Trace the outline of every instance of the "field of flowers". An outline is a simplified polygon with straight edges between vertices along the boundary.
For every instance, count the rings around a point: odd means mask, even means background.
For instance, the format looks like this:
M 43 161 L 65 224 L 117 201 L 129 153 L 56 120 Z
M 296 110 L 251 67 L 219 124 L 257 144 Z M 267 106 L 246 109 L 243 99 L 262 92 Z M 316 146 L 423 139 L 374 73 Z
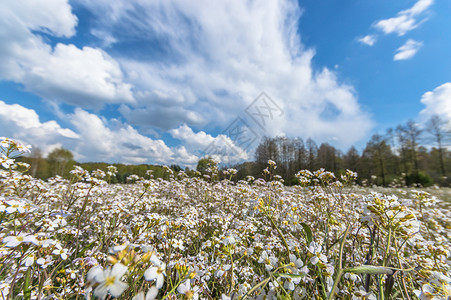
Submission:
M 13 158 L 29 149 L 12 140 L 2 137 L 0 162 L 0 292 L 3 299 L 298 299 L 449 299 L 451 292 L 451 201 L 441 199 L 421 190 L 393 190 L 398 196 L 374 192 L 352 185 L 356 174 L 350 171 L 339 178 L 324 170 L 314 172 L 300 171 L 298 177 L 302 185 L 286 188 L 277 176 L 272 176 L 275 165 L 271 160 L 265 172 L 266 180 L 250 178 L 245 181 L 233 182 L 234 170 L 226 170 L 229 180 L 217 181 L 217 166 L 211 165 L 209 176 L 189 178 L 182 172 L 175 174 L 168 168 L 166 179 L 141 178 L 132 175 L 129 185 L 108 184 L 116 169 L 109 166 L 107 173 L 99 170 L 89 173 L 77 166 L 69 180 L 56 177 L 45 182 L 26 175 L 28 165 L 16 162 Z

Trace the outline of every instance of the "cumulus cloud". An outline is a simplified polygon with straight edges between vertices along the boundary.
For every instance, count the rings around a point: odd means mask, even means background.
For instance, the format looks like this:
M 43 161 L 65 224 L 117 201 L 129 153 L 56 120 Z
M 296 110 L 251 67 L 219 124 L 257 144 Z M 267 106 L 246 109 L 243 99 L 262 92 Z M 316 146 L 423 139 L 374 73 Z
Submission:
M 72 144 L 80 138 L 80 135 L 69 129 L 61 127 L 57 122 L 53 121 L 41 122 L 38 115 L 34 110 L 26 108 L 17 104 L 10 105 L 0 100 L 0 126 L 2 129 L 2 135 L 20 140 L 28 144 L 39 147 L 46 154 L 55 148 L 59 147 L 63 144 Z
M 123 104 L 119 109 L 119 112 L 128 120 L 135 125 L 150 126 L 157 127 L 164 130 L 168 130 L 178 126 L 182 122 L 196 125 L 204 123 L 203 117 L 196 112 L 191 110 L 188 110 L 178 106 L 172 107 L 167 107 L 166 105 L 157 107 L 153 106 L 148 106 L 137 108 L 131 108 Z
M 55 148 L 63 147 L 73 152 L 76 160 L 83 161 L 94 161 L 132 163 L 148 163 L 169 164 L 173 163 L 185 166 L 194 167 L 200 157 L 188 151 L 183 145 L 171 148 L 167 146 L 163 140 L 154 140 L 141 134 L 131 126 L 113 119 L 109 120 L 103 119 L 82 109 L 77 108 L 74 113 L 66 116 L 73 129 L 63 128 L 54 120 L 41 122 L 36 111 L 29 109 L 17 104 L 10 104 L 0 101 L 0 126 L 4 136 L 20 140 L 24 143 L 39 147 L 45 156 Z
M 397 49 L 393 59 L 396 61 L 400 60 L 404 60 L 411 59 L 419 50 L 422 47 L 423 43 L 415 40 L 409 39 L 406 43 Z
M 432 90 L 427 92 L 422 96 L 421 101 L 426 107 L 420 112 L 420 117 L 423 121 L 427 121 L 431 116 L 436 115 L 440 116 L 444 120 L 448 122 L 451 126 L 451 82 L 446 82 Z
M 187 151 L 187 150 L 184 146 L 181 146 L 173 148 L 173 158 L 171 162 L 176 164 L 180 164 L 180 165 L 189 167 L 189 168 L 193 169 L 196 167 L 197 163 L 200 158 L 194 154 Z
M 45 42 L 41 35 L 45 34 L 56 37 L 66 38 L 74 36 L 78 19 L 72 12 L 68 0 L 53 0 L 21 1 L 5 1 L 0 12 L 0 60 L 4 63 L 0 64 L 0 79 L 11 80 L 23 84 L 26 89 L 48 100 L 61 101 L 74 105 L 79 105 L 89 107 L 100 107 L 104 103 L 130 103 L 134 101 L 130 84 L 124 83 L 122 70 L 117 62 L 105 52 L 100 49 L 88 47 L 78 48 L 73 45 L 67 45 L 60 43 L 53 47 Z
M 18 0 L 13 1 L 7 1 L 2 3 L 2 12 L 0 12 L 5 23 L 3 24 L 10 24 L 14 23 L 20 27 L 15 29 L 20 30 L 25 29 L 44 32 L 53 35 L 60 37 L 72 37 L 75 33 L 75 27 L 78 23 L 78 19 L 71 11 L 71 7 L 67 0 L 40 0 L 36 1 Z
M 23 78 L 27 88 L 36 92 L 45 99 L 56 100 L 62 99 L 67 103 L 74 105 L 87 107 L 100 106 L 104 103 L 122 103 L 133 102 L 133 97 L 130 84 L 123 83 L 122 73 L 118 64 L 108 54 L 101 50 L 88 47 L 78 48 L 73 45 L 69 45 L 57 44 L 47 61 L 37 62 Z
M 375 44 L 376 40 L 376 36 L 374 35 L 367 35 L 363 37 L 358 39 L 359 42 L 366 45 L 371 46 L 373 46 Z
M 319 140 L 337 140 L 336 145 L 346 147 L 364 137 L 372 126 L 369 116 L 360 108 L 354 88 L 341 83 L 330 69 L 314 70 L 311 64 L 315 51 L 304 46 L 301 42 L 298 27 L 301 10 L 296 1 L 270 0 L 263 5 L 259 2 L 229 1 L 221 2 L 201 1 L 189 2 L 178 0 L 144 2 L 100 1 L 81 1 L 93 14 L 102 15 L 95 28 L 116 41 L 110 47 L 117 50 L 137 46 L 147 50 L 139 54 L 129 51 L 126 56 L 116 58 L 134 86 L 136 104 L 122 106 L 121 111 L 130 124 L 154 126 L 164 129 L 175 128 L 181 124 L 206 128 L 225 126 L 243 112 L 262 91 L 270 95 L 285 112 L 284 118 L 273 122 L 265 134 L 283 134 L 307 137 L 309 135 Z M 138 40 L 137 44 L 129 43 Z
M 163 140 L 154 140 L 141 134 L 131 126 L 115 120 L 106 121 L 96 115 L 79 108 L 77 108 L 73 114 L 69 116 L 70 120 L 81 136 L 80 142 L 75 146 L 74 151 L 84 160 L 88 159 L 102 161 L 112 161 L 130 163 L 150 163 L 148 162 L 163 164 L 175 163 L 185 165 L 191 165 L 193 161 L 197 161 L 197 157 L 185 151 L 183 147 L 172 149 L 167 146 Z
M 257 1 L 190 1 L 176 0 L 134 1 L 80 0 L 76 5 L 84 5 L 92 19 L 86 32 L 103 41 L 95 44 L 103 45 L 104 49 L 83 45 L 64 43 L 65 39 L 75 38 L 78 20 L 67 0 L 36 0 L 31 3 L 20 1 L 6 1 L 0 13 L 0 78 L 20 83 L 29 91 L 55 103 L 63 102 L 79 108 L 68 116 L 72 132 L 78 136 L 70 138 L 61 135 L 62 128 L 56 123 L 51 143 L 59 143 L 75 152 L 77 159 L 110 161 L 172 163 L 188 164 L 194 162 L 207 144 L 201 143 L 202 137 L 220 148 L 232 144 L 231 150 L 240 149 L 225 134 L 214 137 L 207 133 L 209 128 L 226 128 L 236 117 L 245 115 L 246 109 L 262 91 L 266 92 L 283 112 L 283 117 L 271 120 L 261 134 L 311 137 L 318 141 L 329 141 L 340 147 L 346 147 L 366 136 L 372 126 L 369 115 L 360 108 L 354 88 L 341 82 L 334 71 L 327 69 L 314 69 L 311 64 L 316 51 L 302 44 L 298 26 L 302 11 L 297 1 L 269 0 L 263 5 Z M 169 148 L 162 140 L 155 140 L 145 136 L 136 129 L 135 124 L 142 130 L 150 131 L 157 128 L 179 137 L 180 146 Z M 106 119 L 87 110 L 101 107 L 106 104 L 115 104 L 128 123 Z M 237 159 L 244 159 L 249 154 L 238 151 Z M 187 139 L 178 134 L 177 130 L 191 137 Z M 250 126 L 259 126 L 250 120 Z
M 400 36 L 401 36 L 414 29 L 418 27 L 421 23 L 425 21 L 425 18 L 420 19 L 421 14 L 422 14 L 433 4 L 433 0 L 419 0 L 410 8 L 399 12 L 396 17 L 391 18 L 378 21 L 374 26 L 382 31 L 386 34 L 395 33 Z
M 169 131 L 172 137 L 182 141 L 189 150 L 198 152 L 200 157 L 205 156 L 210 156 L 222 163 L 236 163 L 250 158 L 249 154 L 235 143 L 231 138 L 223 134 L 221 134 L 215 137 L 202 131 L 195 133 L 190 127 L 184 124 L 177 128 Z
M 143 163 L 152 157 L 157 163 L 162 162 L 167 158 L 171 157 L 172 153 L 162 140 L 154 141 L 147 137 L 141 135 L 134 129 L 131 126 L 119 123 L 113 124 L 116 128 L 114 130 L 108 127 L 105 121 L 98 116 L 90 113 L 77 107 L 73 115 L 69 116 L 71 122 L 83 138 L 74 150 L 82 157 L 103 161 L 113 161 L 115 157 L 119 157 L 130 163 Z

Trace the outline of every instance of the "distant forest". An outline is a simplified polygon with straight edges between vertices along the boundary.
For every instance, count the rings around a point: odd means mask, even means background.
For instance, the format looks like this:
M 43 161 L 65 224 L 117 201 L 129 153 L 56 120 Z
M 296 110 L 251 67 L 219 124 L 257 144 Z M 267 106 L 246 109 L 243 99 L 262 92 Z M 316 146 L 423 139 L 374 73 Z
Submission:
M 361 153 L 354 147 L 343 153 L 327 143 L 323 143 L 318 146 L 311 138 L 304 140 L 300 138 L 274 137 L 264 137 L 256 149 L 254 161 L 246 162 L 233 166 L 227 166 L 238 170 L 234 180 L 244 179 L 248 176 L 262 177 L 263 171 L 268 166 L 268 160 L 274 160 L 277 164 L 276 174 L 282 176 L 286 185 L 298 183 L 295 174 L 300 170 L 306 169 L 313 171 L 322 168 L 339 175 L 348 169 L 357 172 L 359 184 L 387 186 L 410 186 L 414 185 L 429 186 L 435 184 L 442 186 L 451 186 L 451 153 L 449 149 L 451 134 L 449 123 L 434 115 L 424 128 L 420 128 L 413 120 L 389 130 L 383 135 L 376 134 L 372 136 Z M 45 179 L 57 175 L 69 177 L 69 172 L 76 164 L 89 171 L 99 169 L 105 171 L 110 164 L 104 163 L 76 163 L 70 151 L 60 148 L 53 151 L 44 159 L 39 150 L 35 150 L 28 156 L 19 159 L 31 165 L 30 174 L 35 177 Z M 112 182 L 125 183 L 128 176 L 135 174 L 141 177 L 149 176 L 147 170 L 152 170 L 151 174 L 155 178 L 161 178 L 166 176 L 165 168 L 161 166 L 143 164 L 137 165 L 113 164 L 117 168 L 118 172 Z M 199 160 L 197 170 L 183 169 L 176 164 L 169 167 L 176 172 L 183 170 L 189 176 L 199 176 L 199 172 L 205 172 L 205 164 L 208 158 Z

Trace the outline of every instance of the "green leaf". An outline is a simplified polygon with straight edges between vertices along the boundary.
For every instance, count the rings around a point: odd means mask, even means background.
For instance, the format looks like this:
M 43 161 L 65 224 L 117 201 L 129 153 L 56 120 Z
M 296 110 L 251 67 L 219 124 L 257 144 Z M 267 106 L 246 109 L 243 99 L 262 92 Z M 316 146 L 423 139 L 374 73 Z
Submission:
M 382 274 L 392 275 L 394 272 L 392 269 L 380 266 L 366 265 L 361 265 L 363 266 L 359 266 L 345 269 L 342 271 L 347 272 L 360 274 L 362 273 L 367 274 L 371 274 L 375 275 Z
M 249 295 L 250 295 L 256 291 L 260 288 L 262 288 L 262 289 L 267 285 L 271 278 L 272 277 L 269 277 L 267 278 L 258 284 L 253 287 L 246 293 L 242 299 L 245 299 L 249 297 Z
M 300 223 L 304 230 L 304 232 L 306 239 L 308 243 L 308 246 L 313 240 L 313 236 L 312 232 L 310 228 L 307 224 L 302 222 L 303 223 Z
M 92 242 L 86 246 L 78 253 L 76 257 L 82 257 L 86 251 L 90 248 L 91 248 L 91 246 L 97 241 L 94 241 Z
M 31 299 L 31 286 L 30 288 L 31 280 L 31 269 L 29 266 L 26 272 L 25 279 L 23 287 L 24 299 L 28 299 L 27 300 Z

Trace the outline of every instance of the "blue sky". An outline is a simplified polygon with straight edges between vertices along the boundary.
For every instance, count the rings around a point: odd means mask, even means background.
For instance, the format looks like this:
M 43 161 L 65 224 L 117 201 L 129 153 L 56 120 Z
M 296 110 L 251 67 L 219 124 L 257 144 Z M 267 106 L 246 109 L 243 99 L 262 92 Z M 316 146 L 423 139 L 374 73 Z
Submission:
M 451 121 L 451 2 L 442 0 L 356 1 L 309 0 L 227 1 L 138 0 L 134 1 L 82 0 L 76 1 L 58 0 L 20 1 L 1 1 L 0 21 L 0 135 L 15 138 L 39 148 L 46 154 L 56 147 L 64 147 L 72 151 L 78 161 L 95 161 L 194 165 L 202 155 L 212 154 L 227 164 L 251 159 L 259 138 L 264 135 L 312 138 L 318 143 L 327 142 L 344 151 L 352 145 L 362 148 L 373 133 L 381 133 L 410 119 L 423 123 L 435 113 Z M 233 135 L 237 127 L 241 135 Z

